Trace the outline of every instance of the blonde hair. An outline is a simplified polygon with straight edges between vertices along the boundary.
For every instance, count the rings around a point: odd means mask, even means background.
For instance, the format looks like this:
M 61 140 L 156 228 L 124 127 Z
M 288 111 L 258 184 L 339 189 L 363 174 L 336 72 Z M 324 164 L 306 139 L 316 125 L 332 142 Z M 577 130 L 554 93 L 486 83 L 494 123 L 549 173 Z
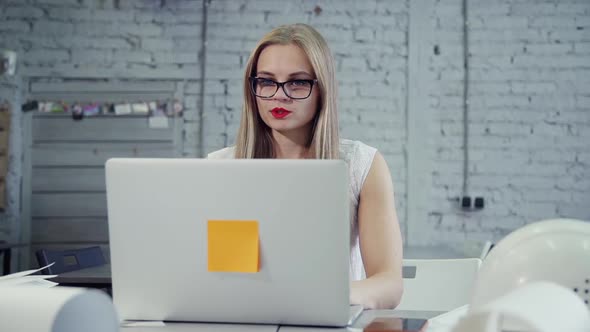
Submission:
M 317 80 L 317 85 L 313 88 L 319 88 L 319 104 L 317 113 L 313 121 L 312 132 L 308 145 L 311 155 L 318 159 L 339 159 L 339 137 L 337 107 L 337 90 L 333 60 L 331 53 L 324 39 L 317 30 L 306 24 L 291 24 L 277 27 L 264 36 L 258 43 L 252 52 L 246 65 L 244 77 L 243 92 L 244 98 L 241 121 L 236 141 L 235 158 L 274 158 L 273 140 L 270 128 L 264 123 L 259 114 L 255 97 L 251 90 L 249 78 L 255 75 L 259 57 L 262 50 L 268 46 L 276 44 L 284 45 L 289 44 L 295 45 L 302 49 L 307 56 L 311 64 Z

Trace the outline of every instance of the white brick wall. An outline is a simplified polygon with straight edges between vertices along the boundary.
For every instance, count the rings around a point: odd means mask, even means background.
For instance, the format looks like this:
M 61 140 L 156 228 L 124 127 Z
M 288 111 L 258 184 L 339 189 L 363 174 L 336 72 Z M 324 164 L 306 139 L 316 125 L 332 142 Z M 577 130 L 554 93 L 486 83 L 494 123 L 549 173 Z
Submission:
M 587 160 L 590 125 L 589 81 L 590 77 L 590 59 L 586 45 L 589 38 L 590 1 L 578 1 L 469 1 L 470 96 L 470 194 L 486 197 L 486 209 L 469 213 L 461 212 L 453 199 L 461 195 L 463 157 L 461 148 L 463 131 L 461 103 L 462 91 L 462 33 L 460 25 L 445 25 L 438 22 L 453 21 L 461 15 L 460 1 L 437 2 L 433 22 L 441 54 L 432 56 L 431 72 L 436 79 L 431 96 L 435 124 L 433 132 L 433 184 L 430 234 L 433 242 L 461 243 L 495 240 L 523 224 L 552 217 L 570 217 L 590 220 L 590 168 Z
M 476 212 L 462 212 L 454 199 L 461 195 L 463 153 L 461 149 L 463 130 L 462 118 L 463 62 L 461 0 L 431 1 L 434 10 L 430 15 L 432 38 L 431 50 L 438 46 L 440 55 L 431 54 L 428 67 L 430 118 L 428 137 L 431 144 L 425 147 L 432 160 L 432 183 L 426 227 L 420 230 L 425 242 L 435 244 L 446 243 L 461 249 L 468 243 L 497 239 L 516 227 L 541 218 L 562 216 L 590 219 L 590 152 L 588 145 L 590 136 L 590 2 L 586 0 L 553 1 L 523 0 L 469 0 L 470 104 L 470 195 L 482 195 L 486 200 L 486 209 Z M 388 161 L 394 178 L 398 211 L 402 226 L 406 227 L 406 178 L 409 173 L 405 166 L 408 51 L 409 1 L 405 0 L 386 1 L 378 0 L 356 1 L 305 0 L 287 1 L 261 0 L 212 0 L 208 8 L 205 90 L 203 117 L 204 153 L 234 143 L 241 110 L 241 80 L 247 57 L 257 41 L 268 31 L 279 24 L 302 22 L 315 26 L 326 38 L 336 58 L 342 136 L 363 141 L 378 148 Z M 185 155 L 192 156 L 198 152 L 201 61 L 202 1 L 194 0 L 165 1 L 151 0 L 102 1 L 98 0 L 3 0 L 0 6 L 0 48 L 15 48 L 21 55 L 20 75 L 50 75 L 129 78 L 185 81 Z
M 198 150 L 197 140 L 198 136 L 197 98 L 199 91 L 200 68 L 198 55 L 201 45 L 202 1 L 174 1 L 161 8 L 160 1 L 121 1 L 118 8 L 113 1 L 86 0 L 82 1 L 46 0 L 32 0 L 22 1 L 2 0 L 0 4 L 0 49 L 7 48 L 16 50 L 19 54 L 18 76 L 13 80 L 25 82 L 29 76 L 42 76 L 92 79 L 99 78 L 143 79 L 187 82 L 184 93 L 186 141 L 184 155 L 195 156 Z M 19 218 L 19 179 L 21 172 L 20 158 L 12 158 L 10 174 L 15 176 L 9 180 L 9 208 L 0 217 L 0 224 L 9 225 Z M 18 127 L 14 138 L 16 146 L 13 150 L 17 156 L 22 150 L 22 138 Z M 14 115 L 16 123 L 20 123 L 19 101 L 13 100 L 16 109 Z M 1 96 L 9 94 L 3 85 Z
M 31 76 L 56 76 L 87 78 L 105 78 L 173 80 L 181 80 L 192 83 L 200 80 L 199 55 L 201 45 L 202 1 L 173 1 L 160 8 L 161 1 L 120 1 L 118 8 L 115 1 L 86 0 L 82 1 L 7 1 L 0 4 L 0 48 L 11 48 L 19 52 L 20 60 L 19 74 L 24 77 Z M 185 105 L 186 131 L 191 131 L 198 127 L 197 104 L 193 100 L 200 90 L 187 88 L 184 92 L 190 102 Z M 197 154 L 197 144 L 192 140 L 183 153 L 190 156 Z M 191 133 L 190 138 L 199 137 Z M 188 87 L 198 87 L 190 83 Z

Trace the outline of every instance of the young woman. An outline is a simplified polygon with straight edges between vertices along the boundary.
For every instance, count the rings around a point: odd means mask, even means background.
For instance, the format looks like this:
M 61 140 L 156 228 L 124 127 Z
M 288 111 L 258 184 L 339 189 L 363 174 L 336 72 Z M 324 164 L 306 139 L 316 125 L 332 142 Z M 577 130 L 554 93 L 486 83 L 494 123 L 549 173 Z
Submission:
M 383 157 L 377 150 L 358 141 L 339 139 L 336 82 L 332 55 L 323 37 L 311 27 L 302 23 L 277 27 L 261 39 L 252 52 L 246 67 L 243 86 L 244 100 L 241 122 L 235 145 L 209 154 L 207 158 L 289 158 L 343 159 L 349 164 L 351 212 L 351 264 L 350 269 L 351 281 L 350 304 L 360 304 L 367 308 L 393 308 L 398 305 L 403 291 L 402 280 L 402 246 L 401 235 L 395 209 L 392 182 L 388 167 Z

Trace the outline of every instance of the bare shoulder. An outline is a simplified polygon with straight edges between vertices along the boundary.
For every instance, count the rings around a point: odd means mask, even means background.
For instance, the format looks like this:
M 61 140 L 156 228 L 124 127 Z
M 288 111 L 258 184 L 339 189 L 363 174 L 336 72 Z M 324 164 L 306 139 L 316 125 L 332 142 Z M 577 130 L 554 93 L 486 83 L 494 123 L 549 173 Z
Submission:
M 385 159 L 382 154 L 378 151 L 376 151 L 366 180 L 363 186 L 362 194 L 366 194 L 385 191 L 389 191 L 393 187 L 392 180 L 389 168 L 387 163 Z
M 384 172 L 388 174 L 389 174 L 389 168 L 387 163 L 385 159 L 382 154 L 378 151 L 376 151 L 374 156 L 372 166 L 371 164 L 370 172 L 380 174 Z

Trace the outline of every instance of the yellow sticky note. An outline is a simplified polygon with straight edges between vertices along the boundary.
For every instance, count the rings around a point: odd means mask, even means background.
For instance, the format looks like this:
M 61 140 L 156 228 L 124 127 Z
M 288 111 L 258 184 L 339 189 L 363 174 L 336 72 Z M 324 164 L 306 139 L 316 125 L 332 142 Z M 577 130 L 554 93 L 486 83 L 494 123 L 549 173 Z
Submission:
M 255 273 L 259 271 L 259 245 L 258 222 L 247 220 L 208 220 L 208 272 L 238 272 Z

